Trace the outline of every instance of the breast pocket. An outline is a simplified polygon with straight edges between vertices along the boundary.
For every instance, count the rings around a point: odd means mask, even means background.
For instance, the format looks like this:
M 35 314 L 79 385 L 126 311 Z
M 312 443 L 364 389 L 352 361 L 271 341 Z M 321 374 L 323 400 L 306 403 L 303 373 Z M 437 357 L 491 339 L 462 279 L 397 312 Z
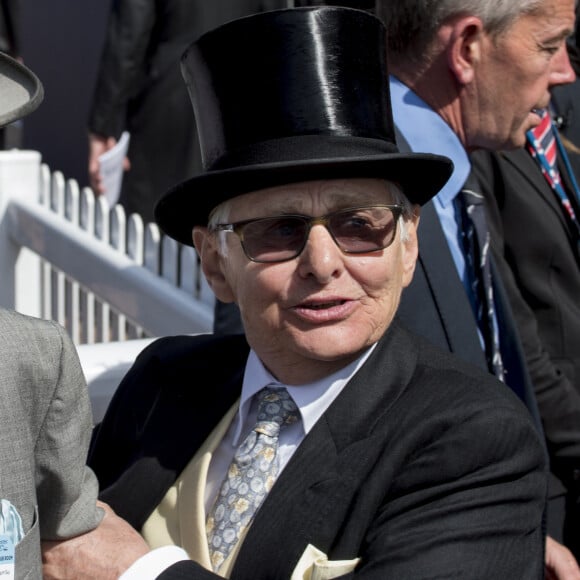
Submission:
M 34 519 L 32 525 L 20 542 L 16 545 L 15 552 L 15 580 L 37 580 L 42 578 L 39 525 L 38 514 L 38 508 L 36 505 L 34 513 Z

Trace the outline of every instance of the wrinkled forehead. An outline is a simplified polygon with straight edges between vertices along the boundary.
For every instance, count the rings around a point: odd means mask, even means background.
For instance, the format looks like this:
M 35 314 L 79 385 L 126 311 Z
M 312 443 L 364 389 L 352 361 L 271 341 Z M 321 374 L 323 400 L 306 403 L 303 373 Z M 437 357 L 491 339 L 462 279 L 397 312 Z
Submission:
M 400 189 L 393 183 L 382 179 L 368 178 L 353 179 L 320 180 L 283 185 L 260 190 L 238 196 L 223 204 L 229 212 L 229 219 L 238 220 L 278 213 L 297 213 L 309 215 L 320 215 L 334 210 L 364 205 L 383 204 L 398 202 L 402 196 Z

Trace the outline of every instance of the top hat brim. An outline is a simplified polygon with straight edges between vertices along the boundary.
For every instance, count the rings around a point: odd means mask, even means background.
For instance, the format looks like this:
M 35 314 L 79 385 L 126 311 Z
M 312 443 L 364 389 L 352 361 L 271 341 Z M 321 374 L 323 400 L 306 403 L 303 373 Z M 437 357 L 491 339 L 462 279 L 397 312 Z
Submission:
M 6 54 L 0 51 L 0 126 L 4 126 L 24 117 L 36 109 L 43 99 L 44 93 L 42 85 L 37 76 L 28 68 Z
M 380 178 L 399 184 L 410 203 L 422 205 L 436 195 L 450 177 L 454 165 L 448 158 L 430 154 L 408 153 L 389 153 L 357 158 L 351 157 L 294 161 L 260 164 L 206 172 L 183 182 L 170 189 L 155 207 L 155 218 L 162 231 L 182 244 L 193 246 L 192 229 L 195 225 L 207 225 L 209 214 L 220 203 L 242 194 L 267 188 L 306 181 L 355 178 Z

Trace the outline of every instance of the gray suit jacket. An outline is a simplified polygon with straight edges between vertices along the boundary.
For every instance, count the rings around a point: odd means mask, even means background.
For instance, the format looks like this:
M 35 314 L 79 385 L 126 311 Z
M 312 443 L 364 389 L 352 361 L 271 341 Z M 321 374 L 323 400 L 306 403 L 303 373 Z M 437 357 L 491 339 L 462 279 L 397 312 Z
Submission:
M 62 328 L 55 323 L 27 317 L 17 313 L 0 309 L 0 393 L 2 400 L 0 407 L 0 498 L 10 501 L 21 516 L 25 536 L 16 547 L 16 579 L 41 579 L 40 539 L 62 539 L 78 535 L 95 527 L 103 516 L 95 504 L 98 488 L 95 476 L 85 465 L 92 423 L 87 389 L 75 349 Z

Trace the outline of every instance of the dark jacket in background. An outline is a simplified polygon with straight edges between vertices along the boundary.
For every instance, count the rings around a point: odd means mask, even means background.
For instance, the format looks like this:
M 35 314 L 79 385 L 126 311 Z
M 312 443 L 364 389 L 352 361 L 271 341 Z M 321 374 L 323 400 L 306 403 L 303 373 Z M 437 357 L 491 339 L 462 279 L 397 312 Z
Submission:
M 125 174 L 120 201 L 128 213 L 139 213 L 147 221 L 153 221 L 153 210 L 156 202 L 171 186 L 190 177 L 200 169 L 199 149 L 193 112 L 179 65 L 181 55 L 187 45 L 205 32 L 229 20 L 264 10 L 285 6 L 287 2 L 280 0 L 113 0 L 89 121 L 89 131 L 101 136 L 118 138 L 124 129 L 131 133 L 129 156 L 132 168 Z M 224 50 L 236 50 L 228 45 Z
M 580 270 L 579 235 L 530 154 L 524 148 L 513 151 L 497 153 L 479 151 L 472 155 L 473 166 L 481 185 L 486 201 L 494 253 L 505 259 L 497 261 L 505 266 L 502 275 L 523 342 L 550 451 L 552 470 L 561 480 L 567 489 L 565 512 L 566 516 L 562 539 L 580 558 L 580 510 L 578 504 L 580 485 Z M 569 192 L 570 178 L 564 166 L 560 164 L 562 179 Z M 580 215 L 578 200 L 569 195 L 576 214 Z
M 21 55 L 20 38 L 19 22 L 20 4 L 20 0 L 0 0 L 0 51 L 7 53 L 13 57 L 17 57 Z

